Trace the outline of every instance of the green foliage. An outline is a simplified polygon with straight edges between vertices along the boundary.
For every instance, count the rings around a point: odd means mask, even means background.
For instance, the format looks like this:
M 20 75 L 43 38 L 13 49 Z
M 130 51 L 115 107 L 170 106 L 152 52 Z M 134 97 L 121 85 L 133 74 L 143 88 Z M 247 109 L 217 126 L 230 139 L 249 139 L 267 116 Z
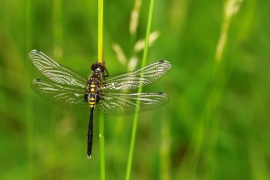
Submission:
M 153 19 L 152 31 L 159 30 L 160 36 L 149 49 L 147 64 L 162 59 L 168 59 L 173 65 L 172 71 L 159 81 L 144 88 L 143 91 L 150 92 L 164 91 L 172 98 L 169 104 L 159 109 L 143 113 L 139 115 L 133 162 L 130 179 L 268 179 L 270 170 L 270 130 L 270 95 L 270 39 L 269 12 L 270 2 L 249 0 L 243 1 L 237 13 L 230 18 L 226 42 L 219 64 L 215 57 L 217 47 L 224 22 L 224 7 L 227 1 L 190 1 L 168 0 L 166 1 L 155 1 Z M 88 76 L 91 64 L 97 60 L 97 1 L 14 1 L 1 0 L 0 5 L 0 116 L 0 160 L 0 179 L 100 179 L 99 167 L 98 118 L 95 117 L 93 154 L 91 160 L 86 159 L 86 148 L 88 112 L 70 112 L 62 110 L 36 95 L 30 88 L 30 81 L 35 78 L 44 78 L 32 65 L 27 55 L 30 50 L 35 49 L 41 50 L 62 64 Z M 120 63 L 112 47 L 113 42 L 119 44 L 128 58 L 132 56 L 133 44 L 145 37 L 149 5 L 149 1 L 142 1 L 137 31 L 135 36 L 131 36 L 129 32 L 130 15 L 135 1 L 104 1 L 104 58 L 110 75 L 126 71 L 127 66 Z M 107 179 L 124 179 L 131 135 L 132 116 L 122 117 L 105 117 L 105 140 L 106 174 Z M 142 51 L 138 55 L 140 65 L 142 58 Z

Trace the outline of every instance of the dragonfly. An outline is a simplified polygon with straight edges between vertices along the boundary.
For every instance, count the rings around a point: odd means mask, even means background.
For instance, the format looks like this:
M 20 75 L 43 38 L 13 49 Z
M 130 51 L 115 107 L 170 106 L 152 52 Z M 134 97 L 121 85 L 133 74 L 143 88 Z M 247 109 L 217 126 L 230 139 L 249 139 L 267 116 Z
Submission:
M 79 73 L 69 68 L 58 63 L 42 52 L 38 50 L 33 50 L 28 54 L 34 66 L 49 80 L 34 79 L 31 84 L 32 90 L 42 97 L 48 100 L 54 104 L 64 109 L 71 110 L 81 110 L 90 109 L 87 138 L 87 157 L 91 159 L 93 139 L 93 131 L 94 109 L 97 109 L 106 115 L 115 116 L 124 116 L 151 110 L 163 106 L 169 102 L 169 97 L 166 93 L 160 92 L 149 93 L 143 92 L 132 93 L 127 91 L 137 89 L 142 86 L 150 84 L 161 78 L 171 70 L 172 64 L 166 60 L 162 60 L 158 61 L 136 70 L 116 75 L 109 75 L 109 74 L 104 64 L 97 62 L 92 64 L 91 68 L 92 74 L 87 78 Z

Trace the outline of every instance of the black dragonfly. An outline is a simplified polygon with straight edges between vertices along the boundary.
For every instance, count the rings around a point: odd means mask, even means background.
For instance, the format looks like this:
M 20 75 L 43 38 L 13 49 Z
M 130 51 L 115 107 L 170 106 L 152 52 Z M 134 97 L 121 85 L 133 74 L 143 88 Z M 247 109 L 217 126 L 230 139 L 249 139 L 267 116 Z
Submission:
M 161 60 L 134 71 L 122 73 L 123 74 L 109 76 L 108 72 L 104 64 L 97 62 L 91 65 L 92 74 L 87 78 L 75 71 L 69 68 L 59 64 L 45 54 L 38 50 L 32 50 L 29 54 L 30 59 L 36 68 L 45 76 L 49 79 L 48 81 L 37 79 L 33 79 L 31 86 L 34 91 L 41 96 L 62 108 L 69 110 L 82 110 L 90 108 L 90 112 L 88 129 L 87 154 L 90 159 L 92 151 L 94 109 L 97 108 L 106 115 L 117 116 L 129 115 L 138 112 L 142 112 L 154 109 L 169 103 L 169 99 L 168 95 L 162 92 L 152 93 L 129 93 L 124 90 L 132 90 L 152 83 L 160 78 L 170 71 L 172 67 L 171 63 L 165 60 Z

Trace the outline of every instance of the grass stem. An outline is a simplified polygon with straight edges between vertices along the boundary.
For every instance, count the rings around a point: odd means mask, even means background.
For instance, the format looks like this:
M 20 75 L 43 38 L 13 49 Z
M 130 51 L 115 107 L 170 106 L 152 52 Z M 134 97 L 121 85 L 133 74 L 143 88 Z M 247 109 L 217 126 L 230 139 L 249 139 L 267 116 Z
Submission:
M 104 138 L 104 115 L 101 113 L 100 112 L 99 119 L 99 131 L 100 147 L 100 178 L 101 180 L 105 180 L 105 155 L 104 151 L 105 153 Z
M 129 180 L 130 178 L 132 164 L 133 158 L 134 149 L 135 145 L 136 133 L 137 129 L 138 117 L 138 112 L 136 112 L 136 113 L 133 120 L 132 134 L 131 137 L 130 148 L 128 158 L 126 174 L 126 180 Z M 150 3 L 148 19 L 147 26 L 145 42 L 144 51 L 143 56 L 142 67 L 145 66 L 148 52 L 149 41 L 149 37 L 151 29 L 152 17 L 154 4 L 154 0 L 151 0 Z M 142 92 L 142 88 L 141 86 L 138 90 L 138 92 Z M 137 107 L 141 104 L 139 103 L 141 102 L 137 101 Z
M 100 63 L 104 63 L 103 58 L 103 19 L 103 0 L 98 0 L 98 62 Z M 99 130 L 100 148 L 100 176 L 101 180 L 105 180 L 105 162 L 104 137 L 104 118 L 103 114 L 100 114 L 99 119 Z
M 26 116 L 27 124 L 26 122 L 27 127 L 25 128 L 27 128 L 26 133 L 27 131 L 26 137 L 27 135 L 28 149 L 28 177 L 27 179 L 31 180 L 33 179 L 34 169 L 34 163 L 33 140 L 34 135 L 33 122 L 33 102 L 32 98 L 27 98 L 26 103 Z M 32 2 L 31 0 L 27 0 L 26 3 L 26 27 L 25 31 L 26 43 L 26 48 L 25 50 L 27 55 L 31 48 L 31 44 L 32 38 L 31 33 L 32 29 L 31 18 L 31 14 Z M 31 72 L 31 66 L 28 57 L 26 59 L 25 65 L 26 63 L 26 72 Z M 27 93 L 31 91 L 30 86 L 26 86 L 26 91 Z M 30 83 L 31 81 L 29 77 L 27 75 L 27 84 L 31 84 Z
M 98 0 L 98 62 L 103 63 L 103 45 L 104 47 L 103 42 L 103 0 Z

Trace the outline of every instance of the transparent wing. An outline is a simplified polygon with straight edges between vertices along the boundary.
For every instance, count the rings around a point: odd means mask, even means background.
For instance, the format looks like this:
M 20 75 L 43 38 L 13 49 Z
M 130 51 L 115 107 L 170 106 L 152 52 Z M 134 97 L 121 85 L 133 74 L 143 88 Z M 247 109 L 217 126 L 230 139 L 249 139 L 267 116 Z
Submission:
M 72 86 L 78 86 L 84 88 L 86 84 L 87 80 L 84 76 L 80 75 L 79 73 L 64 66 L 59 64 L 55 61 L 40 51 L 36 50 L 32 50 L 29 54 L 29 58 L 30 58 L 37 69 L 45 76 L 51 80 L 58 83 L 62 84 L 66 84 Z
M 64 109 L 71 110 L 82 110 L 89 109 L 89 107 L 88 103 L 84 101 L 84 97 L 85 89 L 83 88 L 76 87 L 61 84 L 53 82 L 40 80 L 41 79 L 36 79 L 32 81 L 31 87 L 36 93 L 60 107 Z
M 110 92 L 108 93 L 103 93 L 100 95 L 101 99 L 99 103 L 97 103 L 96 107 L 101 111 L 102 111 L 107 115 L 116 116 L 127 115 L 134 114 L 138 109 L 138 112 L 142 112 L 154 109 L 164 105 L 168 103 L 169 102 L 169 98 L 167 94 L 161 92 L 155 93 L 118 93 Z M 138 99 L 140 101 L 139 105 L 135 104 Z
M 159 61 L 151 64 L 137 70 L 131 72 L 123 73 L 124 74 L 110 76 L 105 80 L 104 85 L 102 89 L 105 90 L 120 90 L 137 89 L 138 87 L 147 85 L 159 79 L 171 70 L 172 66 L 172 65 L 169 61 L 163 60 Z

